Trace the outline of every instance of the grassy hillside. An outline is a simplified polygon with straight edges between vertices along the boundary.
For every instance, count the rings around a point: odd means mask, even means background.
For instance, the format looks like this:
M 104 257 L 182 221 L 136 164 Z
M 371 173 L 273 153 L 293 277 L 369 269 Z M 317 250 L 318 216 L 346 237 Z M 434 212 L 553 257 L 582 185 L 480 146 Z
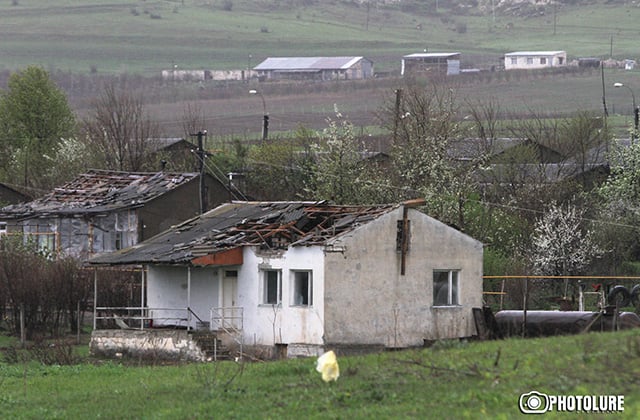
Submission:
M 6 364 L 0 361 L 0 417 L 21 419 L 130 418 L 178 419 L 187 418 L 492 418 L 507 419 L 519 417 L 518 400 L 520 395 L 534 390 L 551 395 L 624 395 L 624 413 L 618 413 L 617 418 L 637 418 L 640 413 L 640 392 L 637 384 L 640 373 L 640 340 L 637 330 L 614 333 L 591 333 L 586 335 L 523 340 L 516 339 L 488 342 L 438 342 L 432 348 L 352 357 L 339 357 L 341 376 L 336 383 L 323 383 L 315 369 L 315 358 L 239 364 L 227 362 L 173 366 L 128 366 L 110 362 L 67 366 L 44 366 L 33 363 Z M 588 418 L 604 418 L 602 413 Z
M 570 57 L 589 56 L 627 58 L 636 55 L 635 41 L 638 34 L 636 22 L 637 6 L 597 1 L 572 6 L 548 7 L 531 13 L 516 14 L 510 9 L 491 11 L 476 8 L 436 9 L 433 1 L 413 1 L 392 5 L 367 7 L 352 1 L 274 0 L 167 0 L 163 1 L 123 0 L 98 1 L 76 0 L 6 0 L 0 4 L 0 69 L 11 70 L 32 64 L 76 72 L 156 72 L 176 65 L 182 68 L 234 69 L 255 65 L 267 56 L 288 55 L 364 55 L 374 59 L 379 70 L 398 70 L 401 55 L 418 51 L 462 51 L 466 66 L 489 66 L 497 63 L 504 52 L 531 49 L 565 49 Z

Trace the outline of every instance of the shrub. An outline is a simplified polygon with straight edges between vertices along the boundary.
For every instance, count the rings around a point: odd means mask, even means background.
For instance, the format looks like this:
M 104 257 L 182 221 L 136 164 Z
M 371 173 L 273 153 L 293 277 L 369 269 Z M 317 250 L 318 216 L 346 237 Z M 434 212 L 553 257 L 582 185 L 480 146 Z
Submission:
M 79 304 L 81 313 L 87 308 L 92 289 L 92 283 L 88 272 L 82 270 L 80 262 L 72 258 L 51 259 L 38 250 L 34 244 L 25 244 L 17 238 L 3 238 L 0 243 L 0 307 L 4 307 L 8 330 L 19 335 L 21 311 L 23 316 L 28 338 L 39 333 L 48 332 L 55 335 L 68 328 L 75 333 L 77 326 L 77 312 Z

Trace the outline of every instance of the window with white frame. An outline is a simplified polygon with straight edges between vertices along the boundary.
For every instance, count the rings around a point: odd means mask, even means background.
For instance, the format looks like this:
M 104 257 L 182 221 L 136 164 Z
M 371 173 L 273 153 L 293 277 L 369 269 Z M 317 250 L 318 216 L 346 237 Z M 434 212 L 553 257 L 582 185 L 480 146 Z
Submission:
M 510 60 L 512 65 L 516 65 L 517 63 L 517 57 L 510 57 Z
M 292 271 L 292 294 L 293 292 L 292 301 L 293 305 L 298 306 L 312 306 L 313 302 L 312 283 L 312 271 Z
M 459 296 L 459 271 L 455 270 L 434 270 L 433 275 L 433 306 L 454 306 L 459 304 L 458 300 Z
M 261 270 L 262 284 L 262 304 L 277 305 L 281 304 L 282 298 L 282 291 L 281 272 L 278 270 Z
M 533 63 L 533 59 L 532 57 L 528 57 L 526 58 L 526 62 L 528 65 L 532 65 Z
M 547 59 L 545 57 L 541 57 L 540 60 L 540 64 L 542 65 L 546 65 L 547 63 Z

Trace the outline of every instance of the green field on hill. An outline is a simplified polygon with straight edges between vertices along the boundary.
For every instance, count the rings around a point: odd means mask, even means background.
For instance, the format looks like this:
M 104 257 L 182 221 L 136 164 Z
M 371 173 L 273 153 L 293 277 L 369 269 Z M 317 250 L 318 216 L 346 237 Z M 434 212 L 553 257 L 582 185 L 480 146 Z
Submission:
M 400 56 L 425 50 L 463 52 L 463 66 L 487 68 L 498 63 L 504 53 L 517 50 L 566 50 L 570 58 L 585 56 L 633 58 L 637 51 L 637 5 L 600 1 L 546 8 L 541 11 L 517 14 L 507 10 L 481 11 L 477 8 L 436 8 L 433 1 L 407 1 L 392 5 L 367 5 L 352 1 L 274 0 L 150 1 L 112 0 L 108 2 L 75 0 L 8 0 L 0 3 L 0 70 L 13 70 L 34 64 L 48 68 L 82 73 L 95 72 L 157 73 L 162 69 L 176 67 L 190 69 L 241 69 L 257 64 L 268 56 L 285 56 L 362 55 L 373 59 L 379 71 L 399 71 Z

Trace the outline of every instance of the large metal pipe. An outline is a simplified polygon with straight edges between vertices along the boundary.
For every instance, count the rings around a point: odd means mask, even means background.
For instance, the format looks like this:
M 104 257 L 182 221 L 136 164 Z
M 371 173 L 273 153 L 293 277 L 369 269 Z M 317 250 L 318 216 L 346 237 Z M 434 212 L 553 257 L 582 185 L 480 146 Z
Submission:
M 615 315 L 615 311 L 596 312 L 580 311 L 526 311 L 526 326 L 524 310 L 504 310 L 496 313 L 495 318 L 501 333 L 505 336 L 516 336 L 522 334 L 523 328 L 527 337 L 559 335 L 564 334 L 574 334 L 589 331 L 612 331 L 618 329 L 640 328 L 640 317 L 633 312 L 622 312 Z

